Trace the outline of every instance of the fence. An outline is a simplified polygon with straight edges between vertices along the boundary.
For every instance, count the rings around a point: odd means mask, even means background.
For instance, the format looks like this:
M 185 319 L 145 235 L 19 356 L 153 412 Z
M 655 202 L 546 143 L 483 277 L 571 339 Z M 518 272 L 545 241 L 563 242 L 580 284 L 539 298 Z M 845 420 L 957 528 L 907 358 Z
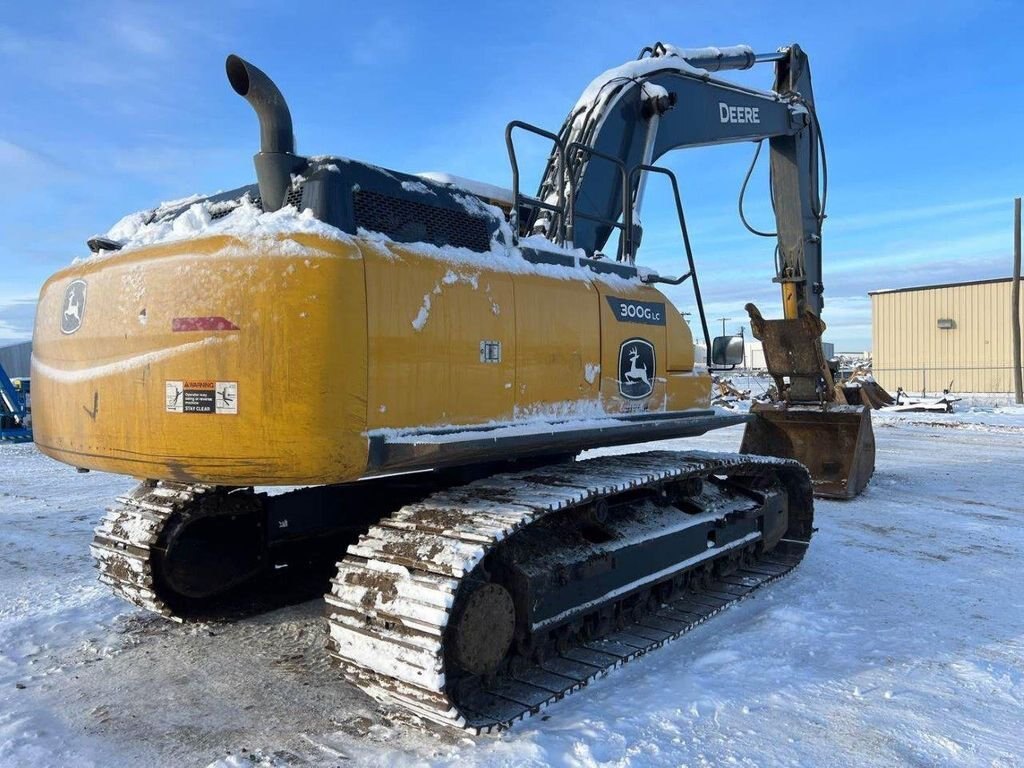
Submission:
M 922 365 L 899 368 L 873 368 L 872 372 L 875 379 L 882 387 L 893 394 L 900 385 L 907 392 L 927 394 L 937 394 L 946 389 L 956 393 L 1013 393 L 1012 375 L 1013 365 L 969 365 L 963 366 Z

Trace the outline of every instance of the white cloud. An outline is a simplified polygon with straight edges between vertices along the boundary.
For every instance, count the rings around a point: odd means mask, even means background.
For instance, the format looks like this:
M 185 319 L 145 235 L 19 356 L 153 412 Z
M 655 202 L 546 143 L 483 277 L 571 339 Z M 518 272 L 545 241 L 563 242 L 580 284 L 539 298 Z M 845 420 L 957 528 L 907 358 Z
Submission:
M 24 167 L 31 165 L 37 156 L 26 148 L 12 142 L 0 138 L 0 168 L 6 169 Z
M 24 28 L 0 27 L 0 60 L 6 59 L 7 76 L 16 76 L 32 81 L 41 81 L 61 92 L 83 87 L 108 89 L 118 87 L 151 88 L 171 82 L 198 43 L 216 35 L 193 21 L 176 7 L 127 3 L 103 6 L 82 3 L 63 6 L 54 16 L 52 23 L 29 32 Z
M 369 24 L 347 30 L 343 50 L 347 51 L 349 59 L 353 65 L 362 68 L 372 67 L 379 68 L 383 59 L 387 59 L 392 66 L 409 58 L 413 49 L 413 28 L 407 21 L 390 16 L 381 16 Z
M 23 341 L 31 338 L 35 314 L 36 302 L 36 297 L 20 296 L 21 297 L 0 298 L 0 342 L 12 342 Z
M 952 215 L 960 215 L 1007 206 L 1007 200 L 1004 196 L 972 200 L 951 202 L 922 206 L 917 206 L 898 208 L 888 208 L 884 210 L 861 214 L 830 216 L 826 225 L 829 232 L 843 232 L 875 228 L 895 224 L 905 226 L 915 222 L 920 222 L 942 217 L 946 218 Z
M 168 137 L 158 140 L 154 139 L 154 144 L 121 148 L 112 159 L 111 166 L 115 171 L 135 175 L 147 179 L 172 177 L 195 166 L 202 166 L 232 158 L 238 155 L 238 147 L 226 148 L 216 148 L 189 146 L 183 146 L 178 137 Z M 191 192 L 201 193 L 203 190 L 192 190 Z
M 160 57 L 168 55 L 173 49 L 170 39 L 148 20 L 140 18 L 121 17 L 114 20 L 111 24 L 111 28 L 120 42 L 136 52 L 145 56 Z
M 22 192 L 45 185 L 57 178 L 64 178 L 71 175 L 67 168 L 57 162 L 47 155 L 29 148 L 21 144 L 0 137 L 0 171 L 9 189 L 16 188 Z

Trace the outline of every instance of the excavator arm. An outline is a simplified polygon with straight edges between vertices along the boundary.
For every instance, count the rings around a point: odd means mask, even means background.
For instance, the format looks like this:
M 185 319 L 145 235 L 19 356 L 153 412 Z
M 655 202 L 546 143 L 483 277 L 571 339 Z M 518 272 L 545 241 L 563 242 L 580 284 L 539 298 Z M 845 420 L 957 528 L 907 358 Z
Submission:
M 603 73 L 589 85 L 563 124 L 536 197 L 553 205 L 535 209 L 529 224 L 533 232 L 553 236 L 557 232 L 590 254 L 603 251 L 615 229 L 614 222 L 626 222 L 617 258 L 633 262 L 643 232 L 640 224 L 645 176 L 643 169 L 674 149 L 767 140 L 770 148 L 771 196 L 776 222 L 776 281 L 780 286 L 784 319 L 766 320 L 752 303 L 746 306 L 754 335 L 763 342 L 767 367 L 776 382 L 779 402 L 755 405 L 756 416 L 747 427 L 743 451 L 799 459 L 810 468 L 819 494 L 846 498 L 856 495 L 866 485 L 874 466 L 874 443 L 869 414 L 865 408 L 848 406 L 835 386 L 819 340 L 823 331 L 822 226 L 825 216 L 819 161 L 824 169 L 823 141 L 815 109 L 808 56 L 795 43 L 770 54 L 756 54 L 747 46 L 685 50 L 661 43 L 645 48 L 638 59 Z M 772 90 L 759 90 L 721 80 L 714 73 L 751 68 L 760 62 L 773 62 L 775 74 Z
M 589 252 L 601 252 L 612 233 L 612 226 L 602 223 L 622 218 L 622 180 L 615 166 L 602 160 L 598 153 L 616 158 L 628 169 L 653 163 L 668 152 L 682 148 L 768 140 L 771 154 L 772 192 L 776 216 L 779 253 L 777 280 L 787 288 L 787 317 L 795 318 L 805 310 L 819 316 L 822 307 L 821 252 L 822 205 L 819 196 L 818 150 L 820 135 L 816 119 L 807 56 L 796 44 L 773 54 L 756 54 L 745 46 L 684 50 L 659 43 L 645 50 L 641 58 L 604 73 L 592 82 L 568 116 L 558 135 L 564 147 L 581 144 L 597 150 L 576 162 L 561 163 L 555 153 L 549 159 L 538 197 L 553 201 L 557 190 L 556 175 L 563 172 L 567 211 L 572 211 L 571 242 Z M 757 90 L 714 78 L 711 73 L 731 69 L 747 69 L 762 61 L 775 61 L 775 83 L 772 91 Z M 645 173 L 633 177 L 631 220 L 637 230 Z M 538 231 L 554 231 L 551 216 L 540 215 L 534 223 Z

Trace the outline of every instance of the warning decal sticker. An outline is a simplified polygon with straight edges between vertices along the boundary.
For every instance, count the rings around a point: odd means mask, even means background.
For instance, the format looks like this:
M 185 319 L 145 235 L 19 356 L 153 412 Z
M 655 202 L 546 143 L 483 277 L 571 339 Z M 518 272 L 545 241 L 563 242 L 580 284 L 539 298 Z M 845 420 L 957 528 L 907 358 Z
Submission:
M 166 412 L 179 413 L 238 414 L 238 386 L 236 382 L 187 380 L 165 381 L 166 397 Z

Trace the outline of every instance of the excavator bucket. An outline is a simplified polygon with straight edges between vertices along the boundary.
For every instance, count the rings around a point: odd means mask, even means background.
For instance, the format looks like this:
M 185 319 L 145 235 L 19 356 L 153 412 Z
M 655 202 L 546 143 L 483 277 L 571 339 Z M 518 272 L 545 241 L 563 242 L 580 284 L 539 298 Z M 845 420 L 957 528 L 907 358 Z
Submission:
M 775 382 L 779 397 L 778 402 L 756 403 L 750 408 L 753 417 L 746 427 L 740 451 L 746 453 L 796 459 L 810 471 L 816 495 L 829 498 L 849 499 L 858 495 L 866 486 L 874 470 L 875 446 L 869 406 L 847 404 L 841 390 L 835 386 L 819 340 L 826 326 L 818 317 L 808 312 L 795 319 L 765 320 L 753 304 L 747 304 L 753 335 L 762 341 L 766 365 Z
M 866 486 L 873 472 L 875 456 L 875 444 L 869 408 L 864 406 L 839 405 L 815 406 L 790 405 L 783 403 L 754 403 L 750 412 L 756 415 L 746 426 L 740 450 L 745 453 L 796 459 L 807 468 L 811 475 L 815 495 L 828 498 L 847 499 L 857 496 Z

